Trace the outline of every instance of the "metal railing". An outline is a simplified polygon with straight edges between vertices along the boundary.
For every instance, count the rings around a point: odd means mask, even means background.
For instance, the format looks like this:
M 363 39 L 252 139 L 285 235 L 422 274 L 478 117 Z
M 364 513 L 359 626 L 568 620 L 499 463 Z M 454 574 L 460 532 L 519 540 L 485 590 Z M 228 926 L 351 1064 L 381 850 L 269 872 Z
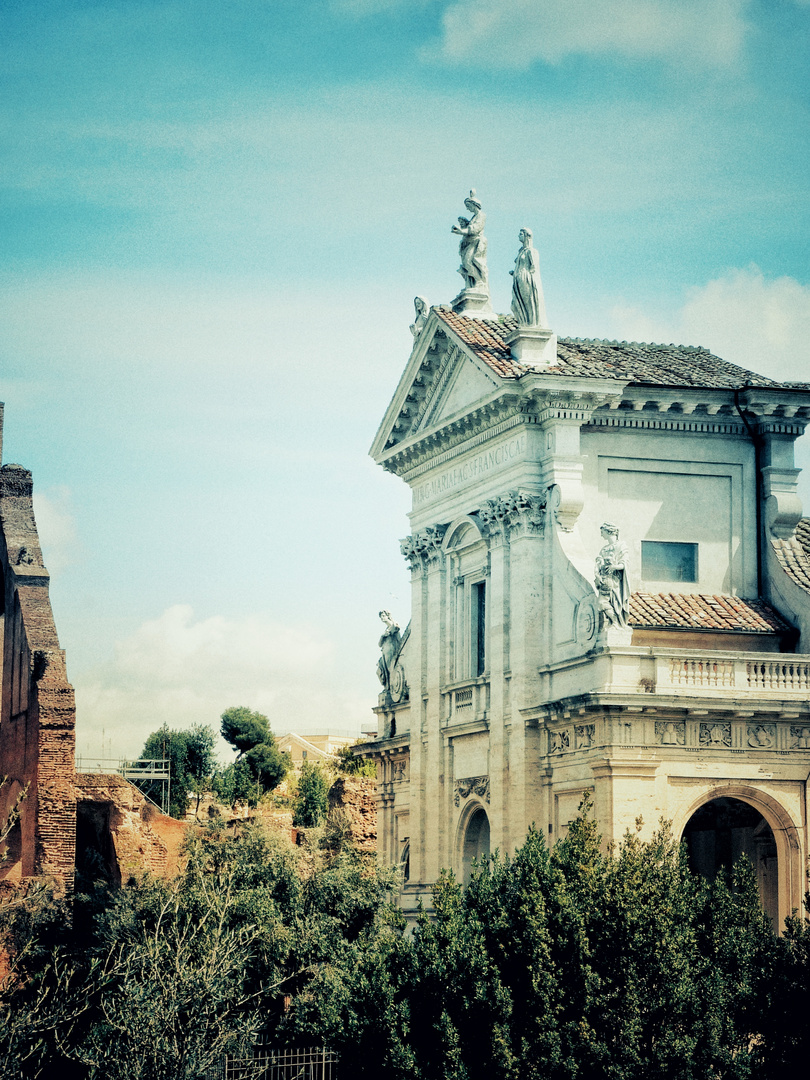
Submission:
M 251 1054 L 244 1057 L 226 1057 L 219 1072 L 208 1074 L 226 1080 L 338 1080 L 338 1067 L 339 1059 L 337 1053 L 325 1047 L 287 1048 L 274 1048 L 260 1043 L 255 1045 Z

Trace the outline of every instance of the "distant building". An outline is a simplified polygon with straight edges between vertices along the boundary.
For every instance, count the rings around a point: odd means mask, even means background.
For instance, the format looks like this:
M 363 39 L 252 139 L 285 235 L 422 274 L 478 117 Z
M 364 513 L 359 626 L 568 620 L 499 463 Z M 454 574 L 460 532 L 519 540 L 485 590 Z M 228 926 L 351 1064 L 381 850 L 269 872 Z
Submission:
M 303 736 L 290 732 L 277 739 L 278 748 L 283 752 L 290 754 L 294 766 L 300 766 L 305 761 L 333 761 L 339 750 L 356 742 L 356 736 L 350 735 L 331 733 Z
M 587 790 L 606 841 L 618 841 L 640 816 L 647 836 L 663 816 L 688 843 L 694 867 L 710 875 L 744 851 L 755 862 L 763 904 L 778 922 L 801 904 L 806 886 L 810 716 L 810 520 L 801 518 L 792 447 L 810 419 L 810 384 L 782 384 L 736 367 L 702 348 L 557 338 L 550 329 L 492 313 L 482 287 L 464 290 L 451 306 L 423 307 L 410 359 L 370 452 L 376 461 L 411 486 L 410 534 L 401 545 L 412 572 L 411 622 L 406 628 L 383 612 L 377 740 L 356 750 L 378 763 L 378 853 L 408 869 L 402 904 L 409 910 L 425 899 L 443 866 L 467 878 L 474 856 L 518 848 L 533 822 L 553 841 L 564 834 Z

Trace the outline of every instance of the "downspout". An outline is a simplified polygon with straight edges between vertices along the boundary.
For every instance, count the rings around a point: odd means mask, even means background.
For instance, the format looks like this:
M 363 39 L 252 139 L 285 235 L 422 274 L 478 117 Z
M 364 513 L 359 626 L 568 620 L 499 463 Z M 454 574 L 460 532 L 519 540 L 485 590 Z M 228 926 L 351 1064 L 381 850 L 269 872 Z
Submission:
M 763 580 L 764 538 L 762 524 L 762 481 L 761 466 L 763 442 L 761 435 L 754 430 L 741 407 L 739 401 L 741 391 L 748 389 L 748 384 L 734 390 L 734 405 L 745 426 L 754 448 L 755 476 L 755 511 L 757 570 L 757 592 L 758 598 L 763 599 Z

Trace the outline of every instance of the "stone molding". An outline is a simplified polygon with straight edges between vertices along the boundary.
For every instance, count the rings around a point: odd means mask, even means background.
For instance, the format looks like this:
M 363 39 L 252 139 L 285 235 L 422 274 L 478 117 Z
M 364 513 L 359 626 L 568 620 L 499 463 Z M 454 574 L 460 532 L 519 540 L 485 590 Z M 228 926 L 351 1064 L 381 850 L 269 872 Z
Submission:
M 448 526 L 444 525 L 434 525 L 400 540 L 400 550 L 408 562 L 411 570 L 426 569 L 440 560 L 442 553 L 442 542 Z
M 489 777 L 486 775 L 454 780 L 454 806 L 459 807 L 462 799 L 465 800 L 472 794 L 476 795 L 488 804 L 490 801 L 490 794 Z

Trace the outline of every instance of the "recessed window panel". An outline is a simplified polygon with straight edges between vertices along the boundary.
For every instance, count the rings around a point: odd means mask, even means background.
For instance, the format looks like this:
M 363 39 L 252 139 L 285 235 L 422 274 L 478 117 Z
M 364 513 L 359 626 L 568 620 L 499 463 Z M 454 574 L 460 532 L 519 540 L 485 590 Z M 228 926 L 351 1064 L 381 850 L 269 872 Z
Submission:
M 694 543 L 642 541 L 642 578 L 647 581 L 696 582 L 698 578 L 698 545 Z

